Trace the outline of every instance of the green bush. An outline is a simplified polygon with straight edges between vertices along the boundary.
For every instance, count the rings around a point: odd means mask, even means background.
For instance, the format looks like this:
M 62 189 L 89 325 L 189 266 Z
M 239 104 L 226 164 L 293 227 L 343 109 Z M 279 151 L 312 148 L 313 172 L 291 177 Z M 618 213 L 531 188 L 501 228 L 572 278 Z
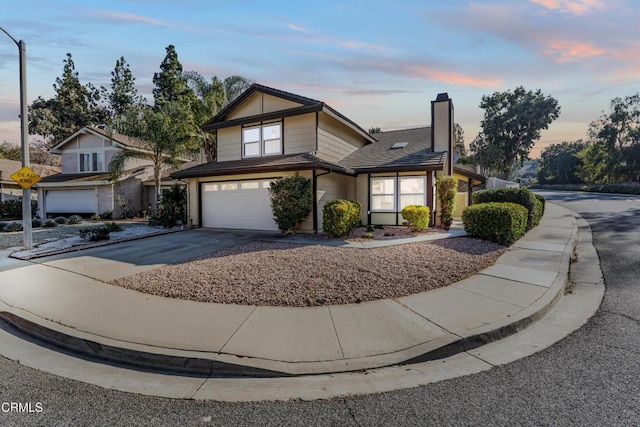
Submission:
M 38 218 L 34 218 L 33 220 L 32 218 L 32 228 L 38 228 L 42 226 L 42 220 Z
M 52 228 L 57 226 L 58 224 L 55 220 L 51 219 L 46 219 L 42 225 L 42 227 L 48 228 Z
M 79 229 L 79 233 L 81 238 L 88 241 L 93 241 L 108 240 L 110 232 L 108 228 L 104 227 L 94 227 L 92 228 L 85 228 Z
M 0 202 L 0 218 L 22 218 L 22 202 L 18 199 L 8 200 Z
M 337 237 L 341 237 L 347 234 L 360 224 L 361 216 L 361 206 L 358 202 L 340 199 L 325 203 L 323 207 L 323 230 L 329 235 Z
M 71 215 L 68 219 L 68 224 L 69 224 L 73 225 L 82 223 L 82 217 L 78 215 Z
M 453 213 L 455 210 L 455 205 L 458 183 L 458 179 L 451 176 L 442 176 L 436 179 L 437 203 L 438 201 L 439 214 L 441 225 L 445 230 L 449 229 L 453 221 Z
M 160 225 L 166 228 L 170 228 L 186 222 L 186 213 L 187 191 L 186 186 L 179 184 L 174 184 L 171 188 L 163 190 L 161 196 L 158 210 L 155 216 L 149 218 L 149 225 Z
M 491 202 L 506 203 L 515 203 L 525 207 L 528 211 L 527 222 L 527 230 L 531 229 L 535 224 L 536 212 L 536 198 L 533 192 L 525 188 L 501 188 L 497 189 L 489 189 L 483 190 L 473 193 L 473 203 L 487 203 Z
M 362 238 L 368 239 L 372 239 L 374 238 L 374 234 L 370 232 L 369 232 L 362 234 Z
M 111 219 L 112 217 L 112 212 L 111 210 L 107 210 L 100 214 L 99 215 L 100 219 Z
M 55 218 L 54 217 L 54 221 L 58 224 L 60 225 L 64 225 L 68 223 L 68 219 L 63 216 L 59 216 Z
M 488 203 L 481 203 L 466 207 L 462 213 L 462 218 L 465 230 L 470 236 L 477 237 L 503 245 L 508 246 L 512 244 L 525 234 L 526 230 L 528 213 L 527 209 L 519 204 L 511 203 L 505 203 L 492 202 Z
M 104 225 L 104 227 L 108 229 L 111 232 L 116 232 L 123 231 L 123 229 L 122 225 L 116 222 L 105 222 Z
M 17 222 L 12 222 L 5 225 L 4 230 L 6 232 L 18 232 L 23 231 L 23 225 Z
M 544 213 L 545 209 L 545 205 L 546 201 L 545 201 L 544 197 L 538 194 L 534 193 L 534 195 L 536 199 L 536 204 L 534 220 L 534 226 L 538 225 Z
M 311 180 L 300 176 L 290 176 L 271 181 L 269 190 L 272 212 L 279 229 L 284 233 L 294 232 L 297 226 L 307 218 L 312 209 L 312 184 Z
M 5 222 L 0 222 L 0 232 L 4 231 L 5 226 L 6 228 L 7 223 Z
M 413 231 L 420 231 L 428 228 L 430 220 L 430 212 L 429 208 L 425 206 L 415 205 L 409 205 L 404 207 L 401 212 L 402 216 L 409 226 Z

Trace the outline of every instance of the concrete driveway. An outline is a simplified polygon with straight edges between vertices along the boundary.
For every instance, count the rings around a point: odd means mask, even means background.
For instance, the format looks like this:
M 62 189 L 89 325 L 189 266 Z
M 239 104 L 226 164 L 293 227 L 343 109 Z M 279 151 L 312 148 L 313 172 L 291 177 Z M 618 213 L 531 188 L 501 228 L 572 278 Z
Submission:
M 194 229 L 185 231 L 150 237 L 53 256 L 36 259 L 32 262 L 70 271 L 103 281 L 109 281 L 159 267 L 167 264 L 178 263 L 196 257 L 228 248 L 263 237 L 274 236 L 273 232 L 265 232 L 241 230 Z

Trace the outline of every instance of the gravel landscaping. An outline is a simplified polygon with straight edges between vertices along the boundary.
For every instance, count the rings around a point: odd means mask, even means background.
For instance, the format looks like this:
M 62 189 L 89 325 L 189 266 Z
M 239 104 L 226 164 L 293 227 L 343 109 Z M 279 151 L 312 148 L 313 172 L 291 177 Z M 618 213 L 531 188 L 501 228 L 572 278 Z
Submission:
M 274 242 L 252 242 L 182 263 L 163 267 L 113 281 L 112 284 L 154 295 L 205 302 L 268 306 L 314 306 L 355 303 L 387 298 L 399 297 L 443 287 L 470 276 L 491 265 L 507 249 L 502 246 L 473 238 L 461 237 L 422 243 L 413 243 L 373 249 L 361 249 Z

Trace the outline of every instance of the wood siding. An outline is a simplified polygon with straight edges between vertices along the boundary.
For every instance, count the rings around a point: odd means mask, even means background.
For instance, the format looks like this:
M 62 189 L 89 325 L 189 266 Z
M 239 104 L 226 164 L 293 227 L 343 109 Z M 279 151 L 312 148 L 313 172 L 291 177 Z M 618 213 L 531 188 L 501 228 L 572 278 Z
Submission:
M 361 146 L 365 145 L 365 139 L 347 126 L 325 113 L 321 112 L 318 116 L 319 117 L 318 126 L 318 147 L 317 156 L 325 160 L 332 162 L 338 162 Z
M 274 112 L 284 110 L 301 106 L 301 104 L 270 95 L 257 92 L 250 97 L 244 102 L 228 114 L 226 115 L 225 119 L 229 120 L 249 117 L 260 114 Z
M 291 154 L 306 153 L 315 151 L 316 137 L 315 114 L 310 112 L 309 114 L 287 117 L 284 120 L 284 154 Z
M 236 126 L 234 127 L 218 129 L 217 134 L 217 161 L 221 162 L 241 159 L 241 126 Z

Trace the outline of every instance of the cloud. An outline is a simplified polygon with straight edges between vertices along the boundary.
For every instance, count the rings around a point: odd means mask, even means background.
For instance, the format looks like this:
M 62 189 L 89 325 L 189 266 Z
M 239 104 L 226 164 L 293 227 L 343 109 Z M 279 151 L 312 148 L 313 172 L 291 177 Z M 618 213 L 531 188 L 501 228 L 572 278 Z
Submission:
M 173 26 L 172 24 L 154 19 L 150 17 L 114 11 L 102 10 L 88 10 L 87 13 L 102 20 L 108 21 L 108 22 L 124 24 L 137 23 L 147 24 L 156 26 L 167 27 Z
M 542 6 L 548 9 L 576 15 L 582 15 L 599 9 L 603 9 L 605 5 L 603 0 L 530 0 L 534 3 Z
M 546 55 L 561 63 L 565 62 L 578 61 L 596 56 L 600 56 L 606 54 L 606 51 L 593 45 L 570 40 L 552 40 L 547 42 L 547 46 L 544 50 Z
M 307 30 L 304 28 L 291 23 L 286 23 L 286 26 L 291 29 L 299 32 L 306 33 L 307 33 Z

